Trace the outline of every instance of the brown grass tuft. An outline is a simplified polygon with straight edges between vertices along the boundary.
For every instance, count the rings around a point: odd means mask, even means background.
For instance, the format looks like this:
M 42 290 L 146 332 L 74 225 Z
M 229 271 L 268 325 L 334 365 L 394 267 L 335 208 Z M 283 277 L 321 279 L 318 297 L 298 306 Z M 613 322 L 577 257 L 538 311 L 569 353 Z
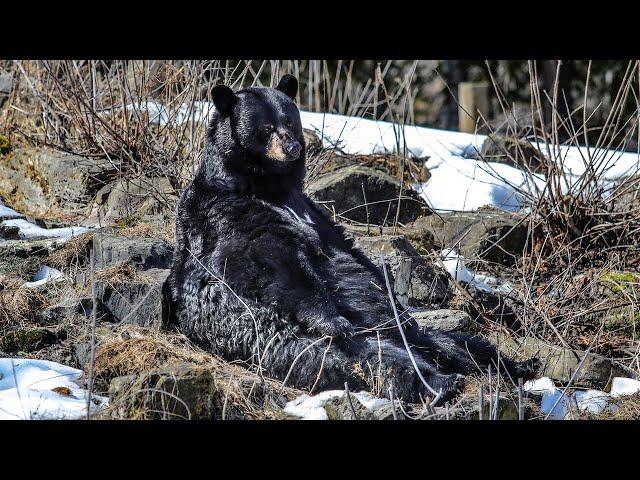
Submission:
M 133 284 L 144 284 L 149 283 L 149 278 L 144 273 L 139 271 L 130 262 L 124 262 L 95 272 L 95 279 L 98 281 L 102 281 L 107 282 L 112 285 Z
M 36 312 L 46 304 L 48 299 L 46 294 L 42 290 L 31 288 L 20 288 L 24 281 L 18 277 L 0 276 L 0 330 L 10 326 L 17 326 L 32 320 Z

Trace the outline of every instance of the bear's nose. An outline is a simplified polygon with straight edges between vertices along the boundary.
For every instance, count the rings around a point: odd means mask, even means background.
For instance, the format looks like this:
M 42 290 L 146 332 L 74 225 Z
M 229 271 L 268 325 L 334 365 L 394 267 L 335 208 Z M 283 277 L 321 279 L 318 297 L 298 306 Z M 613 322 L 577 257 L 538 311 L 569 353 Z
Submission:
M 290 140 L 292 141 L 287 141 L 285 145 L 285 151 L 288 156 L 296 158 L 300 155 L 301 151 L 301 146 L 299 142 L 295 140 Z

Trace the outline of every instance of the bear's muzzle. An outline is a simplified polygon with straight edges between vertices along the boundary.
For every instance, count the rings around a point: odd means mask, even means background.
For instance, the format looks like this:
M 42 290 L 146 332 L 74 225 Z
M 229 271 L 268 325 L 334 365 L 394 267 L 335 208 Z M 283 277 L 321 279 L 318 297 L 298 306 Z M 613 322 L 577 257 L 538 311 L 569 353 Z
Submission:
M 302 150 L 301 144 L 287 132 L 274 132 L 270 138 L 267 150 L 267 157 L 273 160 L 283 162 L 293 161 L 299 158 Z

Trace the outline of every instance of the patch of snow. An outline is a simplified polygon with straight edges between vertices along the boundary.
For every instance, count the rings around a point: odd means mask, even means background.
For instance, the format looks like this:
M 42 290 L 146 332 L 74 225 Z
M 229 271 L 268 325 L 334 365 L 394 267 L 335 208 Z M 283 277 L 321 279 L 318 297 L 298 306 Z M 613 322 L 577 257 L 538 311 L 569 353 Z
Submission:
M 330 390 L 311 396 L 304 394 L 297 398 L 289 402 L 285 405 L 284 412 L 290 415 L 298 417 L 305 420 L 328 420 L 326 411 L 324 407 L 329 400 L 340 397 L 344 394 L 344 390 Z
M 26 359 L 0 358 L 0 419 L 76 419 L 85 417 L 87 410 L 87 398 L 88 392 L 75 382 L 81 378 L 83 371 L 46 360 Z M 92 395 L 91 415 L 108 405 L 108 398 L 96 395 Z
M 13 219 L 24 218 L 24 215 L 21 214 L 17 212 L 9 207 L 5 206 L 1 201 L 0 203 L 0 221 Z
M 327 420 L 328 418 L 325 407 L 326 403 L 335 398 L 341 398 L 344 394 L 344 390 L 328 390 L 320 393 L 314 396 L 304 394 L 287 403 L 284 408 L 285 413 L 306 420 Z M 368 392 L 362 391 L 353 394 L 362 405 L 370 411 L 374 411 L 387 404 L 390 400 L 377 398 Z
M 64 279 L 64 273 L 54 268 L 45 265 L 40 267 L 38 271 L 34 276 L 31 281 L 25 283 L 21 286 L 27 288 L 36 288 L 50 282 L 59 281 Z
M 541 378 L 533 380 L 526 381 L 523 386 L 523 390 L 526 392 L 530 392 L 532 393 L 539 394 L 543 393 L 547 391 L 555 391 L 556 388 L 552 380 L 548 377 L 541 377 Z
M 88 227 L 75 226 L 67 227 L 46 229 L 38 226 L 23 219 L 14 219 L 12 220 L 5 220 L 0 224 L 11 226 L 17 226 L 19 229 L 19 235 L 21 239 L 36 239 L 53 238 L 68 239 L 80 235 L 89 231 Z
M 564 394 L 559 388 L 552 391 L 545 391 L 543 394 L 540 407 L 541 411 L 550 418 L 560 420 L 565 419 L 566 416 L 572 403 L 575 405 L 575 400 L 569 395 Z
M 478 289 L 492 293 L 508 295 L 513 291 L 513 287 L 507 282 L 502 281 L 493 276 L 478 274 L 466 266 L 465 258 L 459 254 L 455 249 L 443 249 L 441 253 L 443 264 L 450 275 L 457 281 L 473 285 Z
M 598 415 L 608 408 L 611 400 L 610 395 L 602 391 L 596 390 L 589 390 L 583 391 L 577 390 L 573 396 L 576 402 L 577 408 L 582 411 L 589 411 L 587 412 Z
M 429 157 L 425 164 L 432 175 L 427 182 L 413 186 L 434 210 L 445 211 L 470 211 L 488 205 L 511 211 L 521 209 L 525 195 L 533 195 L 544 186 L 545 180 L 542 175 L 529 173 L 509 165 L 478 160 L 478 155 L 486 136 L 421 127 L 407 126 L 403 129 L 392 123 L 324 113 L 300 112 L 303 127 L 313 130 L 322 138 L 324 146 L 336 146 L 350 154 L 365 154 L 402 152 L 405 147 L 407 153 L 415 157 Z M 596 166 L 596 171 L 602 174 L 603 180 L 611 180 L 636 173 L 640 168 L 640 156 L 636 153 L 599 149 L 596 156 L 593 148 L 550 145 L 552 157 L 557 159 L 567 173 L 569 182 L 574 183 L 578 176 L 586 172 L 589 164 L 588 155 L 590 151 Z M 572 185 L 564 185 L 564 189 L 568 192 Z M 548 155 L 543 145 L 537 146 Z
M 606 410 L 614 412 L 619 408 L 614 399 L 621 396 L 634 394 L 640 392 L 640 381 L 628 378 L 614 377 L 610 393 L 591 389 L 585 391 L 577 390 L 572 393 L 563 394 L 563 389 L 557 388 L 549 377 L 543 377 L 538 379 L 525 382 L 522 390 L 536 394 L 542 394 L 541 410 L 546 416 L 551 411 L 550 418 L 559 419 L 565 419 L 570 407 L 582 411 L 598 415 Z M 555 402 L 559 403 L 553 408 Z
M 532 175 L 509 165 L 462 158 L 454 155 L 443 158 L 431 158 L 425 164 L 431 175 L 427 182 L 413 186 L 434 211 L 473 211 L 485 206 L 492 206 L 508 211 L 518 211 L 524 207 L 527 196 L 534 197 L 544 187 L 545 181 L 543 175 Z
M 388 399 L 374 397 L 371 393 L 362 391 L 362 392 L 353 393 L 354 395 L 362 405 L 370 411 L 373 412 L 386 405 L 391 403 Z
M 640 381 L 634 379 L 628 378 L 618 377 L 614 377 L 612 381 L 612 385 L 610 393 L 612 397 L 617 397 L 627 395 L 632 395 L 636 393 L 640 392 Z

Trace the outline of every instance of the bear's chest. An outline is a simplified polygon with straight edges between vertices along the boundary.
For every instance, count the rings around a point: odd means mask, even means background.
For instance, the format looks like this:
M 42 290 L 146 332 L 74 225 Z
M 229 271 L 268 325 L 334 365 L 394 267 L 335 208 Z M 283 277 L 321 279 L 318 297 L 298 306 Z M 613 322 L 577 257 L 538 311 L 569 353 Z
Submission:
M 301 212 L 300 216 L 291 206 L 285 205 L 284 207 L 289 214 L 298 222 L 302 224 L 311 225 L 315 224 L 308 211 Z

